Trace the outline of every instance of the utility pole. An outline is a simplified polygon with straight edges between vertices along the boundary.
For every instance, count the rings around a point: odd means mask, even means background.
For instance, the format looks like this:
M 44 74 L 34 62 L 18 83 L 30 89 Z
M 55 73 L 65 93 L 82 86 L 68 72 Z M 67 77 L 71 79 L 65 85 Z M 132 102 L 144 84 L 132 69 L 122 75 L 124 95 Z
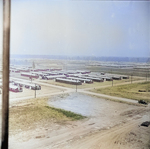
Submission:
M 132 83 L 132 73 L 131 75 L 131 85 Z
M 10 10 L 11 0 L 3 0 L 3 83 L 2 100 L 2 128 L 1 145 L 1 149 L 8 149 L 8 145 L 9 127 L 9 66 L 10 48 Z
M 76 81 L 76 93 L 77 91 L 77 79 Z
M 32 84 L 32 77 L 30 75 L 29 79 L 30 78 Z
M 112 87 L 113 85 L 113 78 L 112 80 Z
M 148 76 L 147 80 L 149 80 L 149 68 L 148 71 L 148 75 L 147 78 Z
M 35 84 L 35 99 L 36 97 L 36 82 Z

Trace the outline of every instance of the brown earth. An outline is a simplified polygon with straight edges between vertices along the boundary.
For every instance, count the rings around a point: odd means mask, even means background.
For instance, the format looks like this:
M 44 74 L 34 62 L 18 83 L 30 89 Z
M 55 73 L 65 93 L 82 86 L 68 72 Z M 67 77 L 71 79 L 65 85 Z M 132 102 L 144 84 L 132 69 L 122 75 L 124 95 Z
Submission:
M 144 107 L 140 107 L 123 103 L 119 103 L 111 101 L 106 100 L 109 106 L 105 111 L 105 112 L 100 115 L 96 117 L 89 117 L 83 120 L 77 121 L 48 121 L 47 123 L 43 122 L 38 123 L 37 127 L 25 131 L 23 130 L 19 130 L 15 132 L 10 132 L 9 145 L 9 149 L 19 149 L 17 148 L 26 149 L 44 149 L 57 148 L 61 149 L 63 148 L 76 149 L 80 148 L 81 149 L 91 149 L 95 148 L 106 149 L 146 149 L 150 148 L 149 143 L 150 145 L 150 127 L 143 127 L 139 125 L 145 121 L 150 120 L 150 106 Z M 73 90 L 57 86 L 56 88 L 52 88 L 55 86 L 50 85 L 46 87 L 43 81 L 43 89 L 39 92 L 38 96 L 44 96 L 60 92 L 61 93 L 67 91 L 72 93 Z M 18 94 L 21 99 L 26 96 L 33 98 L 34 96 L 34 91 L 30 91 L 25 89 L 23 93 Z M 16 93 L 10 93 L 12 98 L 18 97 Z M 83 93 L 84 90 L 80 89 Z M 91 87 L 90 90 L 95 87 Z
M 21 130 L 17 130 L 19 131 L 11 134 L 10 139 L 10 149 L 14 149 L 19 148 L 24 149 L 28 148 L 29 149 L 46 149 L 55 148 L 64 149 L 62 148 L 69 149 L 127 149 L 148 149 L 150 142 L 149 136 L 150 132 L 150 127 L 144 127 L 139 125 L 145 121 L 150 120 L 150 106 L 144 107 L 139 107 L 137 106 L 124 104 L 106 100 L 110 108 L 105 109 L 104 114 L 100 115 L 96 117 L 89 117 L 85 119 L 78 121 L 53 121 L 46 123 L 40 123 L 34 128 L 25 131 Z M 114 112 L 114 106 L 116 110 Z

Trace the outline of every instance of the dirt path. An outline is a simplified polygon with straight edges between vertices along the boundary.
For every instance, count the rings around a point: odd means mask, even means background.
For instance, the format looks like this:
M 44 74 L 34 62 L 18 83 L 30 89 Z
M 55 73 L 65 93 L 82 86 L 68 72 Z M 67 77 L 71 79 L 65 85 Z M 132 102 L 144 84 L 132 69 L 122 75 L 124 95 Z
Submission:
M 87 90 L 102 88 L 109 87 L 112 85 L 104 85 L 106 86 L 96 87 L 97 88 L 91 87 L 93 88 L 80 89 L 76 90 L 79 92 L 88 94 L 97 96 L 101 97 L 106 98 L 117 100 L 118 100 L 131 103 L 137 103 L 137 101 L 135 100 L 124 98 L 112 96 L 98 93 L 94 93 Z M 42 85 L 54 87 L 57 87 L 61 89 L 66 89 L 68 93 L 69 92 L 75 92 L 75 90 L 70 88 L 64 87 L 62 87 L 58 86 L 45 83 L 37 82 L 38 83 Z M 123 83 L 119 83 L 114 85 L 114 86 L 123 85 L 130 84 L 130 82 L 125 82 Z M 135 81 L 132 83 L 136 83 L 145 82 L 143 80 L 138 80 L 140 81 Z
M 147 145 L 149 137 L 150 131 L 150 125 L 148 128 L 144 127 L 138 127 L 143 121 L 146 114 L 146 119 L 149 112 L 145 111 L 150 107 L 138 107 L 131 105 L 124 104 L 118 103 L 109 103 L 113 101 L 107 101 L 109 106 L 103 113 L 99 115 L 100 117 L 89 117 L 83 121 L 60 123 L 56 123 L 43 125 L 39 125 L 39 127 L 33 130 L 26 131 L 26 132 L 22 131 L 10 137 L 10 149 L 15 149 L 19 148 L 24 149 L 35 149 L 33 148 L 40 149 L 73 149 L 118 149 L 148 149 Z M 41 82 L 36 81 L 35 83 L 38 83 L 44 86 L 57 88 L 62 90 L 54 93 L 52 91 L 51 93 L 45 92 L 37 97 L 42 97 L 61 94 L 66 93 L 75 92 L 75 90 L 70 88 L 62 87 Z M 128 102 L 137 103 L 137 101 L 118 97 L 114 97 L 107 95 L 95 93 L 91 92 L 86 89 L 78 89 L 78 92 L 84 93 L 97 96 L 125 101 Z M 28 96 L 23 98 L 14 98 L 15 101 L 23 99 L 28 99 L 32 96 Z M 125 83 L 121 83 L 116 85 L 130 84 L 129 82 Z M 122 110 L 122 106 L 124 105 L 126 110 Z M 110 105 L 115 108 L 115 110 L 110 108 Z M 136 81 L 132 83 L 142 82 L 144 81 Z M 126 111 L 126 115 L 120 115 Z M 121 112 L 116 113 L 120 108 Z M 92 88 L 88 88 L 91 90 Z M 133 107 L 130 109 L 129 107 Z M 132 110 L 134 111 L 132 114 Z M 106 111 L 108 111 L 107 115 Z M 103 119 L 101 119 L 102 115 Z
M 122 101 L 132 103 L 137 103 L 137 101 L 136 100 L 124 98 L 112 96 L 98 93 L 90 92 L 91 91 L 86 91 L 82 90 L 81 92 L 80 90 L 77 92 L 85 93 L 90 95 L 94 95 L 100 97 L 111 99 L 118 100 L 118 101 Z
M 35 80 L 31 82 L 36 83 L 46 87 L 55 88 L 53 89 L 58 89 L 61 91 L 53 92 L 46 91 L 48 92 L 43 92 L 42 94 L 38 94 L 37 97 L 48 97 L 54 95 L 58 95 L 64 93 L 76 92 L 74 91 L 76 90 L 68 87 L 66 87 L 60 86 L 46 83 L 41 81 Z M 77 91 L 79 92 L 88 94 L 97 96 L 105 98 L 113 99 L 127 102 L 132 103 L 137 103 L 137 101 L 130 99 L 123 98 L 119 97 L 115 97 L 103 94 L 90 92 L 89 90 L 94 89 L 109 87 L 112 85 L 103 85 L 105 86 L 95 87 L 97 88 L 91 87 L 93 88 L 78 89 Z M 23 100 L 27 99 L 34 98 L 35 95 L 32 93 L 28 94 L 30 93 L 24 95 L 27 97 L 22 97 L 22 93 L 23 95 L 24 93 L 25 92 L 21 93 L 18 94 L 21 94 L 21 96 L 17 96 L 17 95 L 13 97 L 14 96 L 10 96 L 10 102 L 12 101 Z M 125 83 L 120 83 L 113 85 L 115 86 L 119 85 L 130 84 L 130 82 L 123 82 Z M 137 81 L 132 82 L 134 83 L 145 82 L 143 81 L 145 80 L 141 80 Z M 13 77 L 10 78 L 12 79 L 23 80 L 18 78 Z M 33 92 L 32 90 L 31 92 Z M 1 98 L 1 94 L 0 96 Z M 32 94 L 32 97 L 31 95 Z
M 68 91 L 60 91 L 53 93 L 47 93 L 39 95 L 37 95 L 37 98 L 42 97 L 49 97 L 50 96 L 63 94 L 73 92 L 70 90 L 66 90 Z M 11 98 L 10 100 L 11 102 L 23 100 L 35 98 L 34 95 L 32 96 L 23 97 L 17 98 Z
M 124 98 L 112 96 L 98 93 L 94 93 L 87 90 L 95 89 L 94 88 L 93 86 L 92 88 L 80 89 L 76 90 L 79 92 L 88 94 L 97 96 L 105 98 L 107 98 L 111 99 L 118 100 L 131 103 L 137 103 L 137 101 L 135 100 Z M 47 86 L 54 87 L 61 89 L 64 89 L 68 91 L 64 91 L 68 93 L 71 92 L 75 92 L 75 90 L 70 88 L 58 86 L 45 83 L 37 82 L 34 83 L 39 83 L 39 84 Z M 115 84 L 115 86 L 121 85 L 130 84 L 130 82 L 125 82 L 123 83 Z M 107 86 L 96 87 L 96 89 L 99 88 L 103 88 L 111 86 L 112 85 L 105 85 Z M 134 83 L 139 83 L 144 81 L 142 80 L 138 80 L 140 81 L 134 81 Z M 48 95 L 52 95 L 54 94 L 50 94 Z
M 93 110 L 95 114 L 90 116 L 84 120 L 67 122 L 55 122 L 40 124 L 36 128 L 25 131 L 20 130 L 20 131 L 13 134 L 10 138 L 10 149 L 14 149 L 19 148 L 24 149 L 28 148 L 29 149 L 77 149 L 91 149 L 95 148 L 106 149 L 141 149 L 141 145 L 145 149 L 145 147 L 148 142 L 150 132 L 149 128 L 138 127 L 141 123 L 149 118 L 150 107 L 140 107 L 132 105 L 124 104 L 102 99 L 98 99 L 97 101 L 101 100 L 102 104 L 97 103 L 99 108 L 95 110 L 96 106 Z M 96 102 L 95 97 L 94 97 L 92 102 Z
M 145 127 L 139 126 L 143 121 L 144 116 L 146 112 L 144 108 L 140 108 L 139 110 L 134 110 L 132 117 L 128 112 L 123 113 L 127 116 L 123 121 L 119 121 L 112 127 L 107 126 L 99 129 L 100 128 L 95 127 L 93 122 L 87 119 L 83 120 L 84 121 L 72 122 L 68 122 L 64 124 L 60 123 L 54 123 L 54 124 L 50 126 L 44 127 L 38 126 L 40 127 L 35 130 L 31 130 L 24 132 L 22 132 L 15 137 L 14 136 L 10 138 L 10 149 L 14 149 L 19 148 L 24 149 L 28 148 L 29 149 L 35 149 L 33 148 L 40 149 L 148 149 L 147 145 L 149 141 L 150 127 Z M 101 123 L 98 124 L 101 125 Z
M 43 82 L 39 81 L 35 80 L 37 81 L 33 81 L 33 83 L 36 83 L 40 85 L 43 85 L 56 88 L 60 89 L 69 90 L 75 90 L 67 87 L 65 87 L 56 85 L 50 84 Z
M 67 147 L 64 145 L 63 145 L 58 148 L 63 148 L 82 149 L 143 149 L 149 148 L 145 144 L 146 141 L 148 144 L 149 138 L 150 128 L 142 127 L 137 126 L 140 124 L 140 120 L 134 120 L 132 121 L 127 123 L 119 126 L 117 126 L 109 130 L 107 130 L 93 134 L 83 138 L 84 139 L 80 139 L 80 141 L 76 140 L 68 145 L 68 147 Z M 146 136 L 142 137 L 141 133 L 146 134 Z

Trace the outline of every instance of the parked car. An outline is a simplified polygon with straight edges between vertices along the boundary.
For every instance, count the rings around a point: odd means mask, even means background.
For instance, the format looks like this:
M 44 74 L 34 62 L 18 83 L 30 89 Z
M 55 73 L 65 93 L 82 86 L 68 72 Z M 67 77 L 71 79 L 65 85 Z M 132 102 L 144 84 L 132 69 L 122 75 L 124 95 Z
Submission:
M 144 122 L 140 125 L 143 126 L 148 127 L 150 125 L 150 121 L 145 121 L 147 122 Z
M 142 104 L 146 104 L 147 105 L 149 103 L 143 100 L 139 100 L 138 103 Z

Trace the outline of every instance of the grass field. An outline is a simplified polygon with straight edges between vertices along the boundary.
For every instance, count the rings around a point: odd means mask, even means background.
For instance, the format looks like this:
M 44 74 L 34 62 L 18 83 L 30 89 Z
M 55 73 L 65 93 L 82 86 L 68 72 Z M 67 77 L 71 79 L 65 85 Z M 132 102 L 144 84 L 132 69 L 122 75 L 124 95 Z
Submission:
M 78 85 L 77 87 L 78 89 L 93 88 L 105 86 L 110 85 L 110 86 L 112 85 L 112 81 L 106 81 L 102 82 L 95 82 L 91 84 L 83 83 L 82 85 Z M 55 85 L 66 87 L 74 89 L 76 89 L 76 85 L 73 85 L 64 83 L 56 82 L 53 80 L 41 80 L 41 82 L 44 82 Z M 125 83 L 129 82 L 130 84 L 131 80 L 132 79 L 124 79 L 122 80 L 115 80 L 114 79 L 113 84 L 116 85 L 120 83 Z M 133 77 L 132 80 L 132 82 L 136 81 L 145 80 L 145 78 L 141 77 Z
M 147 101 L 150 102 L 150 92 L 147 91 L 150 90 L 150 81 L 146 81 L 148 82 L 138 83 L 130 84 L 126 85 L 122 85 L 110 87 L 98 89 L 92 90 L 93 92 L 105 94 L 113 96 L 121 97 L 131 99 L 138 100 L 142 99 Z M 139 90 L 146 90 L 146 92 L 139 92 Z
M 24 102 L 24 101 L 20 104 L 13 106 L 10 109 L 10 131 L 24 130 L 32 128 L 34 128 L 40 124 L 44 125 L 46 123 L 50 125 L 53 122 L 59 122 L 59 123 L 69 120 L 77 120 L 85 118 L 82 115 L 60 109 L 49 107 L 47 103 L 48 101 L 48 99 L 44 98 L 40 98 L 38 99 L 32 99 Z

